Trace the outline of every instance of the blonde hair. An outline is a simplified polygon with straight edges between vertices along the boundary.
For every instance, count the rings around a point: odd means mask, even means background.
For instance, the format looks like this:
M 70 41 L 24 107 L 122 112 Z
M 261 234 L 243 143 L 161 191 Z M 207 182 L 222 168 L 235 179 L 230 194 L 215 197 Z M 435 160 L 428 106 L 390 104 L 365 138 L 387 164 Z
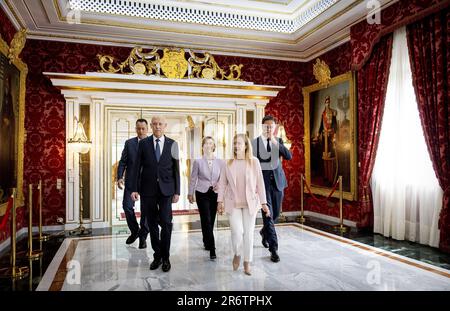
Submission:
M 246 160 L 248 164 L 252 165 L 253 163 L 253 155 L 251 143 L 247 135 L 245 134 L 236 134 L 233 139 L 233 145 L 232 143 L 233 149 L 233 159 L 228 160 L 227 164 L 230 166 L 237 157 L 237 155 L 234 149 L 234 147 L 238 138 L 242 138 L 244 140 L 245 144 L 245 160 Z

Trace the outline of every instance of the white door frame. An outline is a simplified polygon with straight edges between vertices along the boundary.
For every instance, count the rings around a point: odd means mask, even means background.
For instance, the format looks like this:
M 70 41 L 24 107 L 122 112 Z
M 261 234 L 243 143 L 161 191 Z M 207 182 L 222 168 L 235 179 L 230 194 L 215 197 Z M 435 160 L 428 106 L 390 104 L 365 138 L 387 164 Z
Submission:
M 74 118 L 79 116 L 79 105 L 90 105 L 90 118 L 92 147 L 90 153 L 90 198 L 91 218 L 87 220 L 86 227 L 98 228 L 111 226 L 111 209 L 107 207 L 106 200 L 111 197 L 111 188 L 108 181 L 108 169 L 105 169 L 108 158 L 105 153 L 110 132 L 108 125 L 108 110 L 121 108 L 132 109 L 139 109 L 143 108 L 170 112 L 177 110 L 204 111 L 206 110 L 227 112 L 235 116 L 233 125 L 237 133 L 246 133 L 246 110 L 254 111 L 255 124 L 252 125 L 254 133 L 260 133 L 265 105 L 285 87 L 255 85 L 251 82 L 233 81 L 221 81 L 201 79 L 171 79 L 142 76 L 101 73 L 87 73 L 83 75 L 58 73 L 43 73 L 50 78 L 54 86 L 60 89 L 66 100 L 66 140 L 73 136 L 74 128 Z M 78 154 L 73 152 L 66 142 L 66 216 L 65 229 L 70 230 L 78 226 L 79 208 L 79 186 Z

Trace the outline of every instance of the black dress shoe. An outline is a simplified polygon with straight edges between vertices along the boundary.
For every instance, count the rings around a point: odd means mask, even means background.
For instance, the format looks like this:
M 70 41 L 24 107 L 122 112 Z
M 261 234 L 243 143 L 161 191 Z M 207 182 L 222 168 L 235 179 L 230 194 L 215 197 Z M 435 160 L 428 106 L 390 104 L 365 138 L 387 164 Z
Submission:
M 127 239 L 126 242 L 127 245 L 129 245 L 135 242 L 138 237 L 138 235 L 131 234 Z
M 274 252 L 271 252 L 271 261 L 274 262 L 279 262 L 280 260 L 280 258 L 276 251 L 272 251 Z
M 169 259 L 164 259 L 162 262 L 162 270 L 163 272 L 167 272 L 171 269 L 171 265 Z
M 210 252 L 210 259 L 213 260 L 217 258 L 215 251 L 215 249 L 211 249 Z
M 147 248 L 147 244 L 145 239 L 141 238 L 139 240 L 139 249 L 143 249 Z
M 159 258 L 155 258 L 151 264 L 150 265 L 150 270 L 155 270 L 162 264 L 162 260 Z
M 264 236 L 263 232 L 262 231 L 262 230 L 259 232 L 262 238 L 262 242 L 261 240 L 263 246 L 266 248 L 269 248 L 269 245 L 265 237 Z
M 205 246 L 204 245 L 204 250 L 209 251 L 211 250 L 209 247 Z

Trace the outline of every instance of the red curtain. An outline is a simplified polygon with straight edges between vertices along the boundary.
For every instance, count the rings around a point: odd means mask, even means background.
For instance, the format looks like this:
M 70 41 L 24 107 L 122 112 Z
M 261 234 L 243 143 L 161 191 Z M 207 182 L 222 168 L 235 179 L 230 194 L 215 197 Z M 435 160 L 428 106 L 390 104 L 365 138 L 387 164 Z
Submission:
M 392 33 L 382 37 L 374 48 L 370 57 L 364 65 L 357 73 L 358 114 L 358 158 L 359 162 L 358 185 L 358 192 L 360 216 L 360 227 L 373 227 L 373 209 L 370 185 L 370 180 L 375 161 L 375 158 L 378 144 L 385 99 L 388 81 L 393 39 Z
M 407 36 L 413 80 L 420 116 L 426 142 L 436 175 L 440 185 L 444 191 L 443 204 L 439 222 L 440 234 L 440 247 L 443 251 L 450 252 L 450 179 L 449 175 L 450 169 L 450 108 L 448 104 L 450 76 L 448 72 L 448 63 L 450 59 L 450 38 L 449 34 L 450 26 L 450 11 L 448 8 L 440 12 L 407 26 Z

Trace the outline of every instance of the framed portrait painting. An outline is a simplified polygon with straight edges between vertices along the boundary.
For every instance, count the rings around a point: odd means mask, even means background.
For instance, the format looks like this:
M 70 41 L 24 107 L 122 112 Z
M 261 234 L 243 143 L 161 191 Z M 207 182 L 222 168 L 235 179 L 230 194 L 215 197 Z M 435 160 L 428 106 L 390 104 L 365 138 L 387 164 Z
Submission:
M 16 206 L 23 206 L 24 202 L 23 191 L 23 155 L 25 135 L 24 124 L 25 86 L 27 71 L 27 66 L 17 57 L 23 47 L 25 32 L 19 32 L 14 38 L 11 43 L 11 48 L 0 36 L 0 173 L 0 215 L 4 214 L 13 188 L 17 188 L 16 201 Z
M 357 160 L 356 145 L 356 106 L 354 74 L 349 72 L 330 79 L 328 83 L 319 83 L 303 88 L 304 104 L 304 121 L 305 171 L 305 177 L 312 193 L 326 196 L 330 194 L 340 176 L 342 176 L 343 199 L 356 200 L 357 192 L 357 171 L 356 164 Z M 332 197 L 339 197 L 339 192 L 335 191 Z

